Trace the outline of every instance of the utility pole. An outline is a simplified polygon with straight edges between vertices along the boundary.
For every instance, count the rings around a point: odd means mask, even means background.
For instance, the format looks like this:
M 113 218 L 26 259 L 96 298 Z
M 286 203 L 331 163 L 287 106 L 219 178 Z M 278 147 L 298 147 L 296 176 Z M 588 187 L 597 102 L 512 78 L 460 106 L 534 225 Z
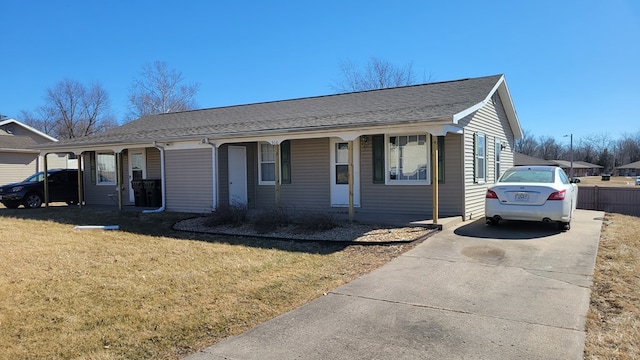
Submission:
M 573 179 L 573 164 L 574 160 L 573 143 L 573 135 L 572 133 L 568 135 L 564 135 L 563 137 L 565 137 L 569 136 L 570 138 L 570 171 L 569 175 L 570 179 Z

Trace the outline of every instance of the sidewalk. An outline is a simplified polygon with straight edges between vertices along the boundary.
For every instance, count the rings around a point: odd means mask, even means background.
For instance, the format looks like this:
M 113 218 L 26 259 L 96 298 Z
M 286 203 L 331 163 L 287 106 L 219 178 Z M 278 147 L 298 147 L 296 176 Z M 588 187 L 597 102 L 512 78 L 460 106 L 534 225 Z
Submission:
M 188 357 L 187 360 L 239 359 L 582 359 L 585 335 L 584 328 L 603 212 L 577 210 L 569 232 L 560 232 L 552 226 L 524 223 L 506 223 L 496 227 L 486 227 L 482 221 L 461 224 L 444 230 L 381 268 L 335 290 L 308 304 Z

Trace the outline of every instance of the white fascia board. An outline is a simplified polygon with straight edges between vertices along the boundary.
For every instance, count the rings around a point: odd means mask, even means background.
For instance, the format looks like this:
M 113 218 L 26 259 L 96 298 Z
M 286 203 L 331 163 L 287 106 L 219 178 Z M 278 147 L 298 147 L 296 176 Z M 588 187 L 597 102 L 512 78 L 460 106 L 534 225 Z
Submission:
M 55 142 L 59 141 L 58 140 L 36 129 L 32 127 L 22 123 L 14 119 L 10 118 L 2 121 L 0 121 L 0 126 L 11 123 L 14 123 L 30 131 L 51 141 Z
M 453 116 L 453 121 L 456 125 L 460 120 L 488 104 L 495 92 L 497 91 L 502 101 L 503 106 L 507 116 L 507 118 L 516 139 L 521 139 L 523 135 L 521 126 L 516 113 L 509 90 L 508 89 L 504 75 L 502 75 L 488 94 L 482 101 L 458 113 Z
M 523 137 L 523 133 L 510 93 L 506 84 L 506 81 L 503 76 L 501 79 L 502 80 L 500 86 L 498 90 L 502 102 L 514 135 L 515 139 L 520 139 Z
M 19 153 L 39 154 L 40 152 L 41 151 L 35 150 L 25 149 L 5 148 L 0 148 L 0 152 Z

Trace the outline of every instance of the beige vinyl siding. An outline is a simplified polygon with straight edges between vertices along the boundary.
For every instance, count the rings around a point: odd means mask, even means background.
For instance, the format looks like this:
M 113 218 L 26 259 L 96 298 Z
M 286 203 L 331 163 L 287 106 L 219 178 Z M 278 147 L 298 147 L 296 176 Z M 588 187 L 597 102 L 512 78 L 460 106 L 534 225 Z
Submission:
M 146 155 L 145 153 L 146 161 L 146 173 L 147 179 L 161 179 L 162 176 L 161 171 L 161 165 L 160 150 L 156 148 L 146 148 Z
M 484 207 L 485 195 L 487 187 L 495 182 L 495 138 L 501 139 L 506 147 L 501 153 L 501 166 L 503 170 L 513 166 L 513 156 L 514 136 L 509 124 L 499 96 L 497 91 L 486 105 L 474 113 L 461 120 L 459 124 L 464 126 L 464 148 L 465 158 L 464 167 L 465 219 L 472 219 L 484 216 Z M 474 133 L 483 133 L 486 137 L 486 183 L 474 183 Z
M 47 155 L 47 168 L 50 169 L 64 169 L 69 168 L 68 163 L 68 154 L 64 153 L 51 153 Z
M 314 139 L 291 140 L 291 184 L 281 184 L 280 192 L 281 205 L 304 211 L 326 211 L 330 209 L 330 143 L 329 138 L 317 138 Z M 257 207 L 265 208 L 275 206 L 275 185 L 257 185 Z M 256 161 L 254 169 L 258 166 Z
M 38 160 L 38 154 L 10 152 L 11 153 L 0 153 L 0 185 L 22 181 L 31 175 L 37 172 Z
M 431 185 L 390 185 L 373 183 L 373 169 L 372 148 L 369 140 L 369 145 L 361 146 L 361 211 L 366 212 L 421 214 L 427 217 L 432 216 L 433 204 L 433 191 Z M 448 134 L 445 138 L 445 182 L 439 185 L 439 216 L 452 216 L 461 215 L 463 211 L 463 203 L 462 194 L 463 182 L 460 169 L 462 168 L 460 151 L 462 140 L 462 136 L 454 134 Z
M 167 211 L 185 212 L 204 213 L 212 211 L 213 205 L 212 155 L 212 148 L 203 148 L 201 149 L 173 150 L 165 151 L 166 195 L 166 207 Z

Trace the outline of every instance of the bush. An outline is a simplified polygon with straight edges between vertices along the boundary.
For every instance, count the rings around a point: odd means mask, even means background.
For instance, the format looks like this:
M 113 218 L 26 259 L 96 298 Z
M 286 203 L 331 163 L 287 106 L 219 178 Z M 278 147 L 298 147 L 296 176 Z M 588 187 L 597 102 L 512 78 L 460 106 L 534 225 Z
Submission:
M 253 219 L 253 225 L 256 232 L 261 233 L 266 233 L 275 231 L 279 228 L 288 226 L 292 223 L 291 218 L 286 208 L 282 207 L 277 208 L 269 209 L 263 211 L 259 214 Z
M 225 204 L 219 206 L 211 215 L 207 221 L 207 224 L 211 226 L 226 225 L 239 226 L 247 221 L 247 207 L 244 205 L 240 205 L 232 204 L 234 205 Z
M 311 233 L 321 231 L 325 231 L 330 230 L 338 226 L 338 224 L 334 216 L 329 213 L 320 212 L 316 213 L 307 213 L 297 218 L 296 225 L 296 229 L 304 232 Z

